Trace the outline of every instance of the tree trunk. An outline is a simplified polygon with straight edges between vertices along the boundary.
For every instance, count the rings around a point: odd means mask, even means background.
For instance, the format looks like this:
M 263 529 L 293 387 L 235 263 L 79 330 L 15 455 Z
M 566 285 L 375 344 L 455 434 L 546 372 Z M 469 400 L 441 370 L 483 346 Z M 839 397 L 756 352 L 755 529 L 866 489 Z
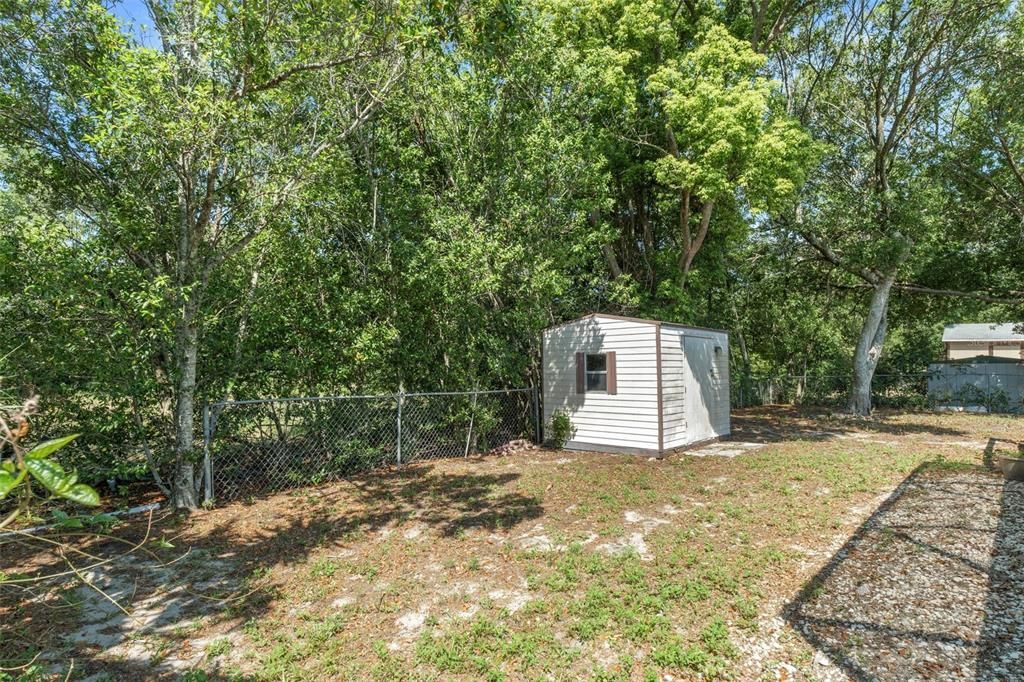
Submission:
M 622 276 L 622 270 L 619 264 L 613 247 L 609 244 L 604 244 L 601 248 L 613 280 Z
M 869 416 L 872 409 L 871 386 L 874 373 L 881 355 L 887 330 L 887 306 L 896 274 L 893 272 L 875 284 L 867 316 L 864 322 L 856 348 L 853 361 L 853 381 L 847 410 L 852 414 L 863 416 Z
M 240 370 L 243 347 L 247 337 L 251 315 L 260 273 L 267 250 L 265 249 L 260 251 L 253 268 L 243 304 L 237 334 L 234 340 L 231 369 L 226 385 L 224 396 L 224 400 L 234 400 L 234 389 Z
M 683 241 L 684 245 L 679 259 L 680 279 L 680 289 L 684 288 L 695 257 L 700 250 L 708 232 L 711 217 L 715 202 L 711 201 L 704 202 L 701 208 L 701 214 L 700 221 L 696 235 L 691 237 L 688 221 L 689 207 L 689 200 L 688 195 L 684 197 L 685 211 L 685 218 L 681 211 L 680 221 L 683 225 Z
M 173 486 L 173 505 L 179 509 L 195 509 L 198 505 L 198 492 L 195 482 L 194 449 L 194 404 L 196 385 L 198 342 L 197 303 L 194 299 L 185 301 L 183 313 L 176 332 L 176 358 L 178 381 L 175 409 L 175 468 Z

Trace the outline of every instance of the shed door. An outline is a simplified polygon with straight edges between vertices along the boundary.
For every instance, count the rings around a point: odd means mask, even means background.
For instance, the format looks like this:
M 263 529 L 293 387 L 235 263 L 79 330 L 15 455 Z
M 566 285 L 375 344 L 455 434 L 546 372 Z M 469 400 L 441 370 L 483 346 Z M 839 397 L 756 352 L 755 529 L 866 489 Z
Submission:
M 684 335 L 683 344 L 686 372 L 685 412 L 686 416 L 687 442 L 695 442 L 712 438 L 717 435 L 713 423 L 713 414 L 718 398 L 718 389 L 721 384 L 721 377 L 716 376 L 717 372 L 714 349 L 716 344 L 714 339 L 700 336 Z

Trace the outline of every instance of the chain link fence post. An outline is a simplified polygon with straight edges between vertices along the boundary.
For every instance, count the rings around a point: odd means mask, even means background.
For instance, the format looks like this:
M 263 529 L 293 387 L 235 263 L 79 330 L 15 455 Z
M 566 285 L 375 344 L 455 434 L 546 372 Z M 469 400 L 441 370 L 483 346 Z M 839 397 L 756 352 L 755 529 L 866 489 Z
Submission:
M 204 470 L 204 502 L 209 505 L 213 503 L 213 489 L 211 452 L 210 454 L 212 434 L 211 413 L 209 404 L 205 404 L 203 408 L 202 419 L 203 428 Z
M 402 464 L 402 411 L 404 399 L 404 391 L 400 391 L 396 396 L 397 400 L 397 410 L 396 431 L 397 435 L 396 442 L 396 456 L 397 464 L 400 468 Z
M 986 375 L 986 379 L 985 408 L 987 413 L 993 413 L 994 397 L 992 391 L 992 370 L 990 370 Z
M 535 442 L 538 446 L 542 444 L 542 436 L 540 412 L 540 399 L 539 388 L 535 383 L 532 393 L 533 412 L 534 420 Z
M 471 402 L 470 411 L 470 415 L 463 457 L 468 457 L 471 443 L 479 393 L 478 390 L 474 389 Z

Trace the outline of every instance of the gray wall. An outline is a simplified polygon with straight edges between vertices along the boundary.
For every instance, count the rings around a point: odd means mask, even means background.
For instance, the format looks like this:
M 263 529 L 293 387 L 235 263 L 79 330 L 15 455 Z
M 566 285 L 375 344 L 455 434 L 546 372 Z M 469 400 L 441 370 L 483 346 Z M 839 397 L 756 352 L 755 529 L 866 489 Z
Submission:
M 929 366 L 928 389 L 929 402 L 939 409 L 945 407 L 994 412 L 1024 413 L 1024 363 L 974 362 L 959 362 L 954 363 L 934 363 Z

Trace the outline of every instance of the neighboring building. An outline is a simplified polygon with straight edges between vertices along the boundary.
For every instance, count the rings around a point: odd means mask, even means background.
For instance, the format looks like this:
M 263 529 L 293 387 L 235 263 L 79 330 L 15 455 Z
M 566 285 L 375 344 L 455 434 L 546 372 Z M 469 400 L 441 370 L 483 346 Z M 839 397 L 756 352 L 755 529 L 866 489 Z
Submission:
M 567 411 L 577 432 L 566 446 L 571 449 L 661 455 L 666 451 L 730 434 L 730 423 L 728 332 L 664 322 L 599 314 L 593 314 L 543 331 L 543 404 L 545 425 L 557 409 Z
M 983 356 L 1020 360 L 1024 360 L 1024 334 L 1013 331 L 1019 324 L 1011 323 L 972 323 L 970 324 L 951 324 L 945 326 L 942 339 L 944 346 L 944 356 L 946 360 L 960 360 Z

